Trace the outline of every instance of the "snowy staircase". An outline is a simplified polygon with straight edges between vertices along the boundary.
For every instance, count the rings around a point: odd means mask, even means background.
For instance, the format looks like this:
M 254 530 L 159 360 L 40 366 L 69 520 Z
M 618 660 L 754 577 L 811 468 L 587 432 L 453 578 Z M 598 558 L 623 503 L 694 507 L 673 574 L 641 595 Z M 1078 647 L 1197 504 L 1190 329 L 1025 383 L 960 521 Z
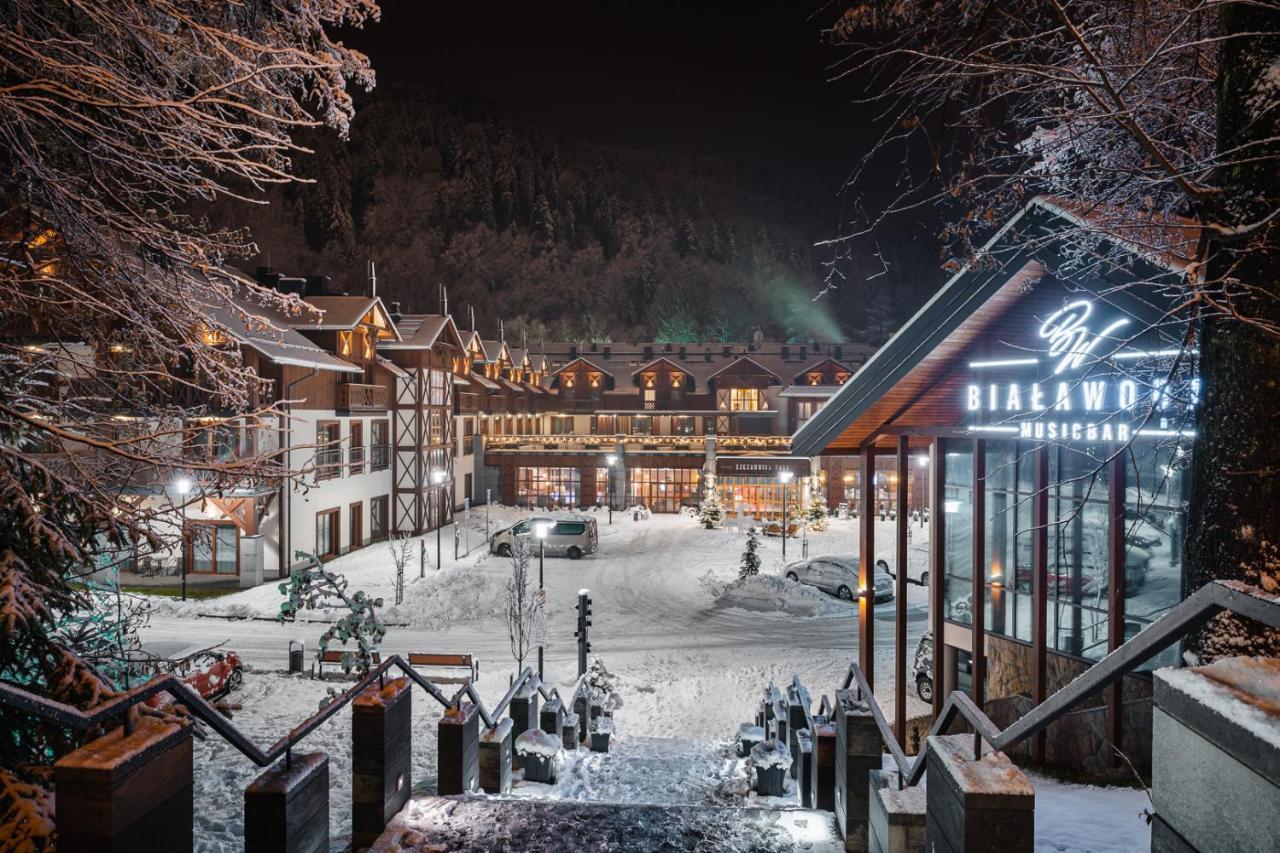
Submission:
M 787 850 L 835 851 L 845 849 L 831 813 L 798 808 L 793 781 L 786 797 L 756 797 L 750 790 L 750 771 L 729 742 L 624 737 L 613 740 L 610 753 L 594 753 L 583 749 L 565 755 L 553 785 L 516 782 L 510 795 L 502 797 L 416 797 L 392 822 L 373 850 L 563 850 L 592 849 L 772 851 Z

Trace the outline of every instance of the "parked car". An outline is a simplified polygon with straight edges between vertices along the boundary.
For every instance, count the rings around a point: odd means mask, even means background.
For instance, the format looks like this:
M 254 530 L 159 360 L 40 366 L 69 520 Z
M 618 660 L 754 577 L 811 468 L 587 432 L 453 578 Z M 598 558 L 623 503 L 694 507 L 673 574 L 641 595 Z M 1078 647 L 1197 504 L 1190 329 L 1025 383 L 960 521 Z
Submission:
M 502 556 L 511 556 L 519 542 L 526 544 L 531 554 L 536 554 L 542 546 L 548 556 L 565 556 L 574 560 L 595 552 L 598 547 L 598 528 L 596 519 L 586 515 L 574 513 L 551 516 L 535 516 L 517 523 L 493 535 L 490 541 L 490 552 Z M 538 525 L 547 525 L 549 529 L 543 546 L 536 534 Z
M 930 574 L 927 568 L 920 572 L 919 578 L 913 579 L 910 575 L 910 569 L 908 566 L 908 582 L 917 584 L 921 586 L 928 586 L 929 578 Z M 879 559 L 876 563 L 877 570 L 886 574 L 891 578 L 896 580 L 896 574 L 884 559 Z
M 785 576 L 791 580 L 816 587 L 846 600 L 854 600 L 854 591 L 858 589 L 858 562 L 856 558 L 836 556 L 821 556 L 790 563 L 784 569 Z M 893 578 L 878 569 L 873 575 L 875 603 L 894 599 Z
M 155 675 L 171 672 L 179 676 L 182 681 L 206 699 L 211 701 L 238 690 L 243 686 L 243 663 L 235 651 L 203 648 L 193 652 L 181 653 L 173 659 L 151 659 L 150 668 Z M 155 697 L 147 703 L 153 707 L 159 704 L 159 697 Z

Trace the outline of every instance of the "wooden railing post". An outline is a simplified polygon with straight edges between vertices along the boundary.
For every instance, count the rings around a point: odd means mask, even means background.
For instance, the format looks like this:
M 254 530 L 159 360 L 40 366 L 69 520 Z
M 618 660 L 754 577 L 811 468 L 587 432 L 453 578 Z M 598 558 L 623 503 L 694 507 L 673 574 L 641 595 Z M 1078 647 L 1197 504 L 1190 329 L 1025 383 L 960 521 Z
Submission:
M 525 683 L 513 696 L 509 705 L 509 715 L 513 725 L 512 732 L 513 743 L 523 732 L 539 728 L 539 696 L 536 686 L 530 683 Z M 519 766 L 520 758 L 512 751 L 513 767 Z
M 814 759 L 815 777 L 814 782 L 815 808 L 832 812 L 835 807 L 836 742 L 837 738 L 836 726 L 832 723 L 820 723 L 815 725 L 814 736 Z
M 475 704 L 463 701 L 457 706 L 447 709 L 438 722 L 438 742 L 437 793 L 443 795 L 471 793 L 477 788 L 479 773 L 479 717 Z
M 931 735 L 927 740 L 926 835 L 926 848 L 967 853 L 998 851 L 1002 853 L 1030 853 L 1034 847 L 1034 789 L 1025 775 L 1000 751 L 984 750 L 981 758 L 975 760 L 973 750 L 974 736 L 963 735 Z
M 57 807 L 58 850 L 72 853 L 108 851 L 145 850 L 155 853 L 193 850 L 193 757 L 190 725 L 147 716 L 138 719 L 128 734 L 117 728 L 57 761 L 54 772 Z
M 329 849 L 329 761 L 326 753 L 314 752 L 294 755 L 263 772 L 246 788 L 244 803 L 244 850 L 248 853 L 322 853 Z
M 835 809 L 838 826 L 845 840 L 845 849 L 851 851 L 864 851 L 868 850 L 869 784 L 869 772 L 882 766 L 882 741 L 872 713 L 866 701 L 860 699 L 856 690 L 837 690 L 835 702 L 836 728 Z
M 481 733 L 479 741 L 479 786 L 488 794 L 505 794 L 510 793 L 513 755 L 512 720 L 503 718 L 494 729 L 487 729 Z
M 412 718 L 410 681 L 402 677 L 386 682 L 384 687 L 370 686 L 352 701 L 352 841 L 355 848 L 371 846 L 384 829 L 387 823 L 407 802 L 411 789 Z

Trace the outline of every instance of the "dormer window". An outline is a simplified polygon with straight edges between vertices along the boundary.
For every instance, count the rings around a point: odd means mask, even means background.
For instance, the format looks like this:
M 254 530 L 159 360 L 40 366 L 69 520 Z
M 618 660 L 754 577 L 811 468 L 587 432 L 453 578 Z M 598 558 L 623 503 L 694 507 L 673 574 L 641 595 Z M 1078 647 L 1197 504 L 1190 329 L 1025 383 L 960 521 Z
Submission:
M 646 373 L 642 374 L 645 389 L 650 389 L 655 388 L 656 374 L 652 373 Z
M 565 388 L 574 388 L 575 378 L 573 373 L 564 373 L 562 379 Z
M 815 371 L 813 372 L 809 372 L 806 376 L 809 386 L 817 386 L 821 385 L 822 376 L 820 372 Z
M 679 373 L 673 373 L 671 376 L 671 387 L 677 390 L 681 388 L 683 380 L 683 375 Z
M 841 385 L 845 383 L 849 379 L 851 374 L 847 372 L 842 371 L 835 374 L 835 378 L 836 384 Z
M 590 387 L 594 389 L 599 388 L 602 377 L 601 373 L 593 372 L 588 374 L 589 383 Z

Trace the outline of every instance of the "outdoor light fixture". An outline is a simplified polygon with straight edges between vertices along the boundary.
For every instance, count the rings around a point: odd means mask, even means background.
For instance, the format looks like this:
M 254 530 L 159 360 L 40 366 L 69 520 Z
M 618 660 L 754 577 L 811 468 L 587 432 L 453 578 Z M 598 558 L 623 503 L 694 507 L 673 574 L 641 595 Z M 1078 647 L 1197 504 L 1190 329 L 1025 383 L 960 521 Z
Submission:
M 542 597 L 544 586 L 544 575 L 545 541 L 552 528 L 552 522 L 538 522 L 533 525 L 534 533 L 540 543 L 539 558 L 539 590 Z M 538 671 L 539 679 L 543 679 L 544 648 L 540 640 L 538 648 Z
M 189 559 L 189 544 L 187 540 L 186 519 L 186 504 L 184 500 L 181 506 L 183 552 L 180 559 L 181 569 L 181 600 L 187 601 L 187 566 Z M 179 476 L 174 483 L 175 492 L 184 497 L 193 490 L 193 480 L 187 476 Z
M 442 555 L 441 532 L 444 520 L 444 503 L 443 486 L 446 476 L 445 470 L 437 469 L 431 472 L 430 477 L 431 483 L 441 489 L 438 499 L 438 513 L 436 530 L 437 534 L 437 570 L 442 570 Z
M 442 485 L 445 479 L 445 473 L 441 470 L 434 470 L 431 475 L 431 482 L 436 486 Z
M 782 486 L 782 527 L 781 531 L 782 545 L 782 555 L 784 563 L 786 559 L 787 519 L 787 484 L 793 479 L 793 472 L 785 469 L 778 472 L 778 478 Z
M 193 487 L 193 483 L 190 477 L 183 476 L 178 478 L 174 484 L 175 491 L 180 495 L 184 496 L 190 493 Z

